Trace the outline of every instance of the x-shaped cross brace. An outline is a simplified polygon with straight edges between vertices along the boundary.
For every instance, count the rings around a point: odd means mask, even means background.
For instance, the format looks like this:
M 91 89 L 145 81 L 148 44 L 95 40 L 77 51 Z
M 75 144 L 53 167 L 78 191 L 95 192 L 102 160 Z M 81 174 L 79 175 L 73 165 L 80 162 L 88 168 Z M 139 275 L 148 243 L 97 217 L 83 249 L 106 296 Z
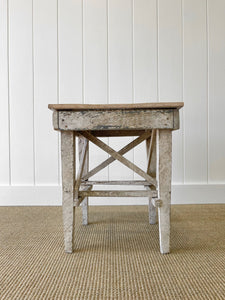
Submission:
M 156 187 L 156 179 L 149 175 L 149 169 L 153 140 L 154 135 L 154 131 L 150 132 L 150 131 L 144 133 L 140 136 L 117 152 L 109 146 L 96 137 L 88 131 L 82 131 L 84 132 L 79 132 L 80 136 L 84 137 L 85 141 L 83 147 L 80 160 L 80 166 L 78 171 L 77 178 L 75 186 L 75 201 L 78 205 L 83 199 L 79 199 L 79 188 L 82 180 L 86 180 L 107 166 L 111 163 L 116 160 L 120 161 L 123 164 L 145 179 L 149 184 L 149 186 L 152 185 Z M 148 157 L 148 164 L 147 173 L 145 172 L 136 165 L 121 155 L 124 154 L 139 144 L 143 141 L 149 138 L 151 135 Z M 111 157 L 106 160 L 98 166 L 83 176 L 82 176 L 87 150 L 87 144 L 88 146 L 87 139 L 109 154 Z M 90 186 L 86 186 L 86 190 L 91 188 Z

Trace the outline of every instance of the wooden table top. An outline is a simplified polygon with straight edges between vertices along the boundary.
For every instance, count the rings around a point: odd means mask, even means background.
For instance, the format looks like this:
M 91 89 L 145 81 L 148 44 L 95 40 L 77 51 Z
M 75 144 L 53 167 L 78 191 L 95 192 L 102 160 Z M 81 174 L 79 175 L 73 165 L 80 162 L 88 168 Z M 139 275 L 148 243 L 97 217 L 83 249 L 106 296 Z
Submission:
M 58 111 L 59 110 L 73 110 L 77 111 L 84 110 L 114 110 L 119 109 L 123 110 L 132 109 L 179 109 L 183 107 L 185 103 L 181 102 L 154 102 L 152 103 L 142 103 L 122 104 L 49 104 L 48 107 L 49 109 Z

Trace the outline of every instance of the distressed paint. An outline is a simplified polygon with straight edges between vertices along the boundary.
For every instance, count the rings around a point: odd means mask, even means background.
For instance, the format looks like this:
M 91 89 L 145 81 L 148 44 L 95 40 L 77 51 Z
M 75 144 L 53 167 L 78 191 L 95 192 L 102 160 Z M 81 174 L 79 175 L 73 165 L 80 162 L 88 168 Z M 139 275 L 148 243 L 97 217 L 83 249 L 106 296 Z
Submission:
M 157 130 L 157 170 L 158 192 L 158 198 L 162 201 L 162 205 L 158 208 L 159 228 L 160 250 L 162 254 L 170 253 L 170 217 L 171 195 L 171 184 L 172 152 L 172 130 Z
M 179 112 L 179 110 L 175 109 L 174 112 L 174 122 L 173 129 L 176 130 L 180 128 Z
M 82 224 L 84 225 L 88 225 L 88 196 L 87 198 L 86 196 L 82 202 Z M 88 172 L 89 164 L 89 143 L 87 139 L 87 151 L 86 155 L 83 169 L 83 173 L 84 175 Z M 85 145 L 85 138 L 79 136 L 78 144 L 79 152 L 79 161 L 81 164 L 82 152 L 83 148 Z
M 152 175 L 152 168 L 154 172 L 156 167 L 156 158 L 155 154 L 156 144 L 155 140 L 156 133 L 155 135 L 155 130 L 152 130 L 152 134 L 150 139 L 149 137 L 146 141 L 147 162 L 147 173 L 155 178 L 155 171 Z M 156 208 L 153 206 L 152 201 L 152 197 L 149 197 L 149 223 L 151 224 L 155 224 L 156 222 Z
M 124 147 L 117 152 L 122 155 L 123 155 L 142 142 L 148 137 L 152 134 L 150 132 L 146 132 L 134 140 L 132 141 Z M 104 161 L 99 165 L 93 169 L 84 176 L 83 175 L 82 179 L 85 180 L 94 175 L 101 170 L 107 166 L 111 163 L 116 160 L 113 156 L 110 157 Z
M 147 180 L 151 184 L 156 185 L 156 180 L 142 170 L 137 166 L 135 165 L 110 147 L 106 144 L 86 131 L 85 131 L 81 133 L 83 134 L 82 135 L 87 138 L 100 148 L 105 151 L 117 160 Z
M 156 198 L 158 195 L 157 191 L 153 190 L 122 190 L 124 191 L 118 190 L 109 190 L 105 191 L 95 190 L 93 191 L 83 191 L 79 192 L 80 197 L 81 196 L 100 197 L 148 197 L 150 196 Z
M 115 129 L 119 130 L 134 129 L 149 129 L 158 128 L 162 129 L 165 128 L 169 129 L 173 129 L 174 123 L 174 118 L 173 109 L 165 109 L 157 110 L 159 109 L 133 110 L 124 110 L 94 110 L 72 111 L 59 111 L 59 129 L 64 130 L 111 130 Z
M 75 171 L 75 155 L 76 151 L 75 146 L 75 136 L 74 132 L 68 131 L 61 131 L 61 148 L 62 170 L 62 200 L 63 214 L 64 236 L 64 240 L 65 252 L 69 253 L 73 253 L 74 243 L 74 236 L 75 214 L 75 208 L 73 204 L 74 198 L 74 193 Z
M 149 210 L 149 223 L 152 225 L 156 224 L 156 209 L 153 204 L 152 201 L 152 197 L 149 197 L 149 202 L 148 206 Z
M 54 111 L 52 117 L 53 128 L 56 130 L 60 129 L 59 128 L 59 127 L 58 124 L 59 126 L 58 121 L 58 112 L 56 111 Z
M 179 112 L 175 109 L 154 110 L 154 109 L 148 111 L 152 123 L 156 126 L 156 139 L 143 123 L 141 128 L 138 127 L 143 121 L 143 110 L 138 109 L 135 113 L 133 110 L 120 111 L 116 110 L 109 111 L 109 110 L 99 111 L 99 117 L 104 116 L 103 122 L 107 116 L 111 119 L 111 113 L 117 113 L 124 118 L 121 128 L 117 128 L 116 132 L 130 129 L 136 131 L 140 129 L 140 136 L 117 152 L 97 138 L 95 135 L 85 130 L 87 124 L 83 124 L 85 120 L 90 124 L 99 126 L 99 119 L 95 124 L 94 117 L 98 112 L 94 110 L 90 111 L 64 111 L 54 112 L 53 121 L 54 127 L 58 127 L 61 132 L 62 171 L 63 185 L 63 213 L 64 231 L 65 251 L 69 253 L 73 253 L 75 206 L 78 206 L 83 200 L 83 224 L 88 224 L 88 204 L 87 197 L 148 197 L 149 201 L 149 220 L 150 224 L 155 224 L 156 218 L 156 207 L 158 208 L 159 226 L 160 252 L 163 254 L 170 252 L 170 215 L 171 193 L 171 177 L 172 155 L 172 130 L 179 128 Z M 105 166 L 109 164 L 116 159 L 146 179 L 143 181 L 124 181 L 120 184 L 126 184 L 143 185 L 147 190 L 123 190 L 125 191 L 107 190 L 102 191 L 97 190 L 91 191 L 94 184 L 118 184 L 118 181 L 84 181 L 85 174 L 82 179 L 82 171 L 84 170 L 88 179 L 94 171 L 94 174 Z M 112 156 L 90 172 L 88 172 L 88 154 L 85 160 L 85 143 L 89 140 L 106 152 Z M 128 151 L 146 139 L 146 147 L 148 159 L 147 169 L 146 173 L 121 155 Z M 81 165 L 78 174 L 79 180 L 75 190 L 75 136 L 79 135 L 79 156 Z M 73 118 L 77 117 L 79 113 L 83 116 L 83 120 L 80 125 L 80 130 L 67 130 L 71 127 L 65 127 L 66 131 L 60 127 L 60 120 L 74 128 Z M 103 125 L 106 126 L 97 132 L 105 131 L 110 136 L 113 131 L 105 130 L 112 120 Z M 172 121 L 171 127 L 165 129 L 164 117 L 166 116 L 168 122 Z M 135 116 L 135 123 L 128 128 L 123 127 L 132 120 L 132 116 Z M 78 197 L 73 198 L 76 189 L 78 193 Z M 151 190 L 151 184 L 155 185 L 155 189 Z M 157 127 L 160 122 L 161 129 Z
M 142 180 L 132 180 L 124 181 L 119 180 L 115 181 L 84 181 L 83 180 L 82 185 L 138 185 L 149 186 L 149 182 Z

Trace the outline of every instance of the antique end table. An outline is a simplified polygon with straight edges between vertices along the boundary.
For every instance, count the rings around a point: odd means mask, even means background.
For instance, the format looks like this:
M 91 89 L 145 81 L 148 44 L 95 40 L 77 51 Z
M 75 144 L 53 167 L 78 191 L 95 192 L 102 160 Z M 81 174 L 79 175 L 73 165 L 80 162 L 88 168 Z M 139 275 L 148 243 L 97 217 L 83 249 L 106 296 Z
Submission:
M 172 148 L 172 131 L 179 128 L 179 109 L 183 106 L 183 102 L 175 103 L 159 103 L 115 104 L 98 104 L 94 105 L 84 104 L 49 104 L 49 109 L 53 110 L 53 123 L 54 129 L 61 132 L 62 187 L 62 198 L 65 252 L 72 253 L 74 248 L 74 243 L 75 207 L 82 203 L 83 224 L 88 225 L 88 197 L 148 197 L 149 201 L 149 220 L 150 224 L 156 224 L 156 208 L 158 208 L 160 251 L 162 254 L 169 253 L 170 249 L 170 220 L 171 186 Z M 88 179 L 107 166 L 115 160 L 117 160 L 141 176 L 144 180 L 122 181 L 92 181 Z M 146 141 L 147 158 L 146 171 L 144 171 L 123 156 L 127 152 L 144 141 Z M 92 170 L 88 170 L 89 158 L 89 150 L 88 146 L 89 140 L 111 156 Z M 116 151 L 99 139 L 98 137 L 113 137 L 115 136 L 136 136 L 136 138 L 118 151 Z M 145 190 L 91 190 L 96 185 L 126 185 L 143 186 Z M 76 145 L 75 140 L 77 136 L 79 140 L 79 167 L 76 175 Z

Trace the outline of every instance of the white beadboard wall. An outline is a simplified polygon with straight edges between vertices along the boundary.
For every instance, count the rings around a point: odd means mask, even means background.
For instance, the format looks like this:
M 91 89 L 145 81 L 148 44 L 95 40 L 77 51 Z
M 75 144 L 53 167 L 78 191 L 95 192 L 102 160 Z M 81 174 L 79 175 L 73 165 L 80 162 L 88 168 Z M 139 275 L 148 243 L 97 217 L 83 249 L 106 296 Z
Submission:
M 51 113 L 47 108 L 48 103 L 123 103 L 169 101 L 185 101 L 185 108 L 180 111 L 181 121 L 181 129 L 173 133 L 173 176 L 172 203 L 225 203 L 225 67 L 225 0 L 104 0 L 0 0 L 0 201 L 0 205 L 61 205 L 60 150 L 60 135 L 52 129 Z M 95 176 L 100 179 L 138 179 L 137 175 L 116 162 Z M 147 204 L 147 199 L 101 199 L 91 199 L 91 204 Z M 145 169 L 145 145 L 141 145 L 136 149 L 125 156 Z M 92 144 L 90 150 L 90 168 L 107 157 Z M 117 150 L 132 138 L 122 138 L 103 139 Z

